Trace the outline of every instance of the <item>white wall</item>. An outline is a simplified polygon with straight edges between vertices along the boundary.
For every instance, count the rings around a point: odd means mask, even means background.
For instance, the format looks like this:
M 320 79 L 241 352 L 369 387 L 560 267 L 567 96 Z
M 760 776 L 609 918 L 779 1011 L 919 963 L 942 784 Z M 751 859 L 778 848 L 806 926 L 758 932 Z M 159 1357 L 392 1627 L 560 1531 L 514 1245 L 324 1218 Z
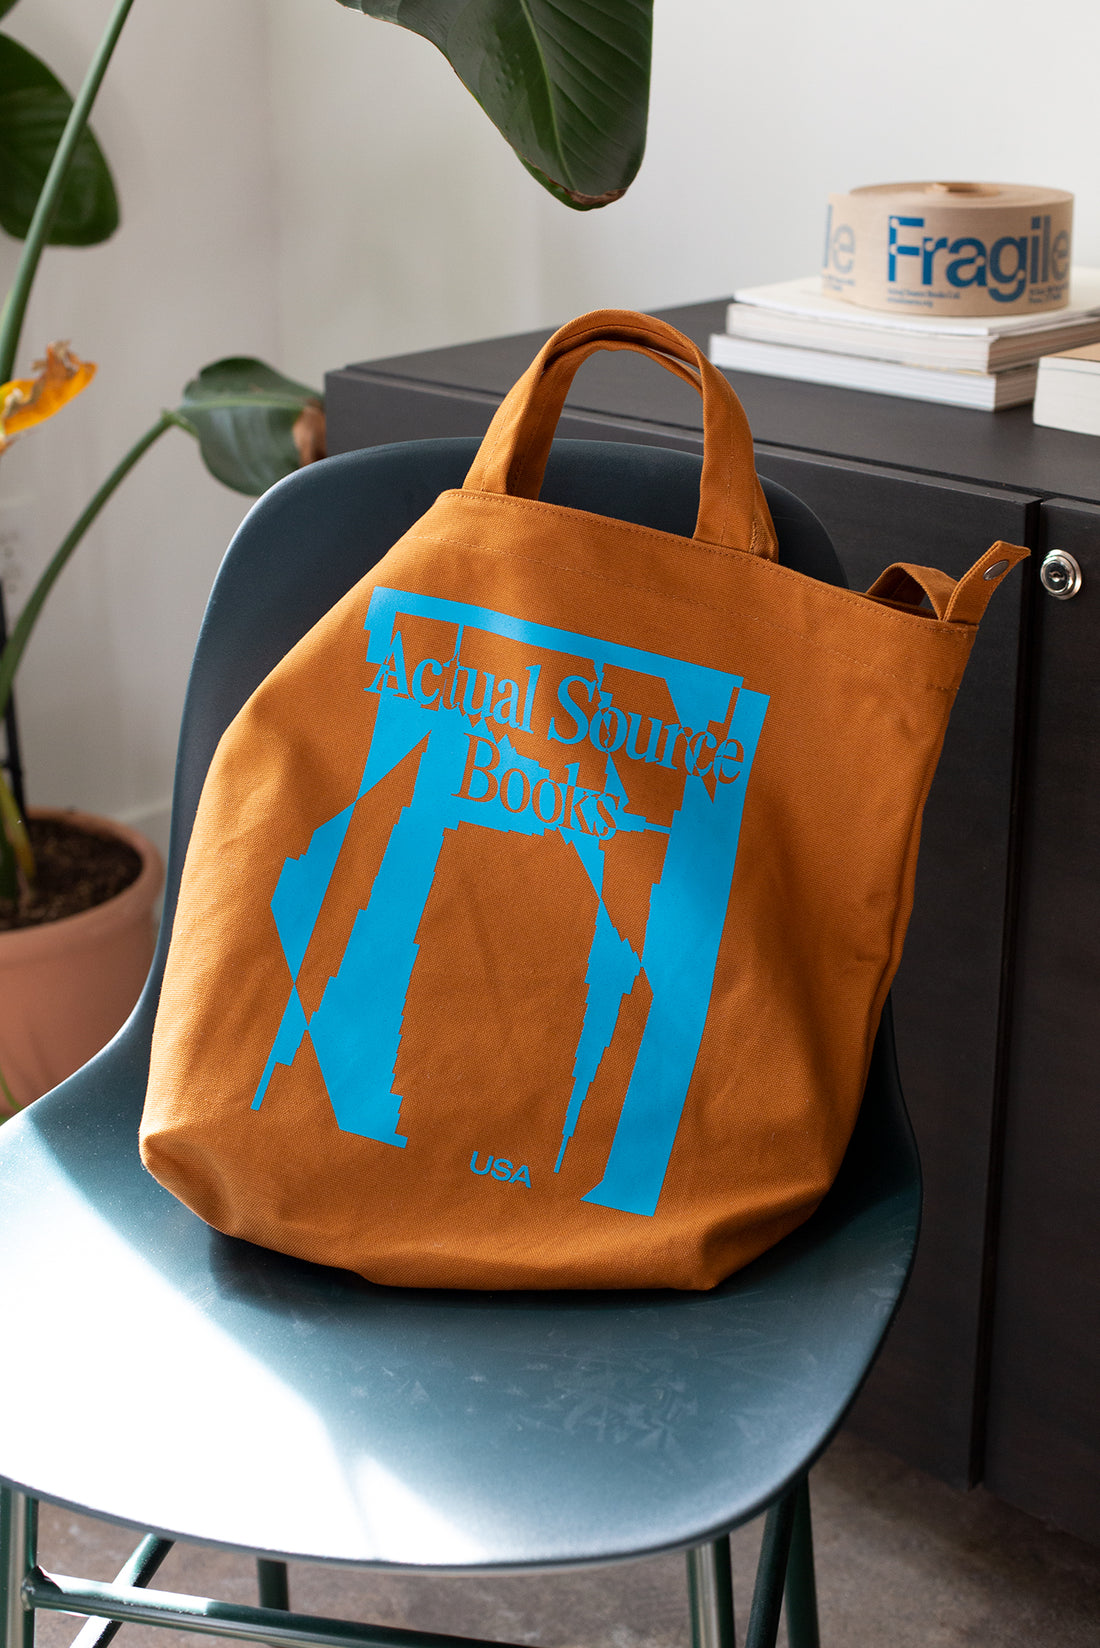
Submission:
M 649 154 L 626 200 L 600 212 L 575 215 L 538 190 L 428 43 L 325 0 L 138 0 L 95 122 L 117 171 L 127 221 L 114 242 L 95 251 L 50 253 L 28 327 L 22 365 L 47 338 L 65 337 L 102 364 L 96 385 L 58 420 L 12 448 L 0 465 L 0 561 L 14 604 L 99 477 L 197 367 L 225 352 L 254 352 L 309 382 L 350 361 L 554 323 L 602 303 L 646 308 L 722 295 L 737 285 L 811 271 L 819 257 L 825 195 L 863 183 L 936 176 L 1036 182 L 1077 192 L 1076 260 L 1100 265 L 1100 190 L 1095 85 L 1100 49 L 1100 10 L 1093 0 L 1004 0 L 998 5 L 927 0 L 918 14 L 872 0 L 773 0 L 766 8 L 732 0 L 657 0 Z M 20 679 L 21 711 L 33 797 L 153 820 L 170 790 L 175 729 L 188 659 L 212 571 L 246 502 L 209 481 L 185 437 L 170 434 L 119 496 L 60 584 Z M 110 0 L 24 0 L 4 22 L 75 85 Z M 11 243 L 0 246 L 0 279 L 15 262 Z
M 281 236 L 280 307 L 285 359 L 306 376 L 347 361 L 553 323 L 600 304 L 647 308 L 719 296 L 739 285 L 810 272 L 819 265 L 826 195 L 865 183 L 938 176 L 1036 182 L 1076 191 L 1079 259 L 1100 264 L 1100 134 L 1095 86 L 1100 57 L 1100 9 L 1093 0 L 926 1 L 918 10 L 870 0 L 768 0 L 657 0 L 649 144 L 640 176 L 624 200 L 600 212 L 571 213 L 538 188 L 513 158 L 439 55 L 426 42 L 325 0 L 270 0 Z
M 191 0 L 184 6 L 137 0 L 99 102 L 94 124 L 116 174 L 124 220 L 114 239 L 99 248 L 46 251 L 16 368 L 24 373 L 49 339 L 70 339 L 77 353 L 99 363 L 91 388 L 52 422 L 24 436 L 0 460 L 0 561 L 10 608 L 18 608 L 54 547 L 112 466 L 204 363 L 229 352 L 278 353 L 277 315 L 269 278 L 276 245 L 276 189 L 269 147 L 265 0 Z M 112 501 L 56 586 L 26 655 L 16 686 L 30 798 L 42 804 L 71 804 L 140 821 L 162 837 L 183 686 L 205 597 L 224 546 L 249 502 L 209 480 L 189 437 L 173 430 L 152 451 Z M 2 25 L 41 55 L 72 90 L 78 85 L 111 8 L 111 0 L 22 0 Z M 19 248 L 0 235 L 0 281 L 10 279 Z

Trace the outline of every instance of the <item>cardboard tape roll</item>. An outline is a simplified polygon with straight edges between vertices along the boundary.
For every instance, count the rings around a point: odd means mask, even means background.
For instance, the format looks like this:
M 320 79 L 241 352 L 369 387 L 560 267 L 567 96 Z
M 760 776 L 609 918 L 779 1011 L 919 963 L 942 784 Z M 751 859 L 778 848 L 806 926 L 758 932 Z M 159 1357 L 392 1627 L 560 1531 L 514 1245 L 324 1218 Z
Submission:
M 869 186 L 829 197 L 822 286 L 825 292 L 865 308 L 957 317 L 1044 312 L 1066 306 L 1069 297 L 1073 196 L 1069 192 L 1018 185 L 963 182 L 916 182 Z

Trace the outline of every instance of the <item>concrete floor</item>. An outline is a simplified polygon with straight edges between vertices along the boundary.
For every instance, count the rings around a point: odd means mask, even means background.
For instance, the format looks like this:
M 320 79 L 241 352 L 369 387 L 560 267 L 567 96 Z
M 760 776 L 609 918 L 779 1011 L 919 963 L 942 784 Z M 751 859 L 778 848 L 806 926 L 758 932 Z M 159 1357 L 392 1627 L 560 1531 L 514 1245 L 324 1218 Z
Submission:
M 1100 1643 L 1100 1553 L 1000 1503 L 981 1490 L 962 1495 L 848 1436 L 842 1436 L 812 1475 L 823 1648 L 1097 1648 Z M 494 1579 L 424 1579 L 295 1565 L 291 1569 L 291 1607 L 303 1611 L 565 1648 L 688 1648 L 683 1558 L 667 1556 L 576 1575 Z M 110 1580 L 135 1543 L 132 1532 L 43 1505 L 40 1544 L 46 1570 Z M 256 1601 L 254 1570 L 248 1558 L 206 1548 L 177 1546 L 153 1583 L 158 1587 L 242 1602 Z M 739 1635 L 746 1624 L 759 1527 L 733 1535 Z M 122 1642 L 132 1648 L 190 1648 L 201 1639 L 145 1627 L 127 1627 Z M 41 1615 L 38 1626 L 39 1648 L 67 1648 L 79 1626 L 71 1617 Z

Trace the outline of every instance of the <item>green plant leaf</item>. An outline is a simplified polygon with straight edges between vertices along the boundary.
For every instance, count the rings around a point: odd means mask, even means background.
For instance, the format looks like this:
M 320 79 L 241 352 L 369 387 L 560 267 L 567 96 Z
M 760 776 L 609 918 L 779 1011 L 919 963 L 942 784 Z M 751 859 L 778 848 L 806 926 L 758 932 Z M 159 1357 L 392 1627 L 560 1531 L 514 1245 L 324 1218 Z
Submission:
M 557 198 L 582 211 L 607 204 L 623 194 L 638 171 L 645 145 L 652 34 L 652 0 L 340 0 L 341 4 L 416 32 L 436 45 L 527 168 Z
M 8 12 L 12 10 L 18 0 L 0 0 L 0 18 L 4 17 Z
M 0 33 L 0 226 L 17 239 L 24 239 L 73 101 L 46 65 L 19 44 Z M 108 238 L 119 225 L 118 199 L 106 160 L 94 136 L 87 130 L 78 145 L 48 240 L 53 244 L 80 246 L 96 244 Z
M 285 377 L 255 358 L 232 357 L 218 361 L 204 368 L 186 387 L 176 416 L 198 438 L 203 459 L 212 474 L 231 488 L 254 497 L 300 466 L 300 458 L 292 430 L 306 406 L 322 402 L 318 392 Z

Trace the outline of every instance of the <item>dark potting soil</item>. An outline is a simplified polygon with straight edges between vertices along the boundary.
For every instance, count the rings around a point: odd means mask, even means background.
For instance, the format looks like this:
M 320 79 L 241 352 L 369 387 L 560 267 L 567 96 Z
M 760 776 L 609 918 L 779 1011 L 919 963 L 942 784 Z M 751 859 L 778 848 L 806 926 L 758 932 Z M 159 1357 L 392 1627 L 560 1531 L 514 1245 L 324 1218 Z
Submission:
M 137 879 L 143 865 L 139 854 L 129 844 L 117 838 L 92 833 L 60 819 L 31 819 L 28 826 L 37 872 L 34 889 L 23 889 L 16 904 L 0 901 L 0 931 L 36 926 L 87 910 L 114 897 Z

